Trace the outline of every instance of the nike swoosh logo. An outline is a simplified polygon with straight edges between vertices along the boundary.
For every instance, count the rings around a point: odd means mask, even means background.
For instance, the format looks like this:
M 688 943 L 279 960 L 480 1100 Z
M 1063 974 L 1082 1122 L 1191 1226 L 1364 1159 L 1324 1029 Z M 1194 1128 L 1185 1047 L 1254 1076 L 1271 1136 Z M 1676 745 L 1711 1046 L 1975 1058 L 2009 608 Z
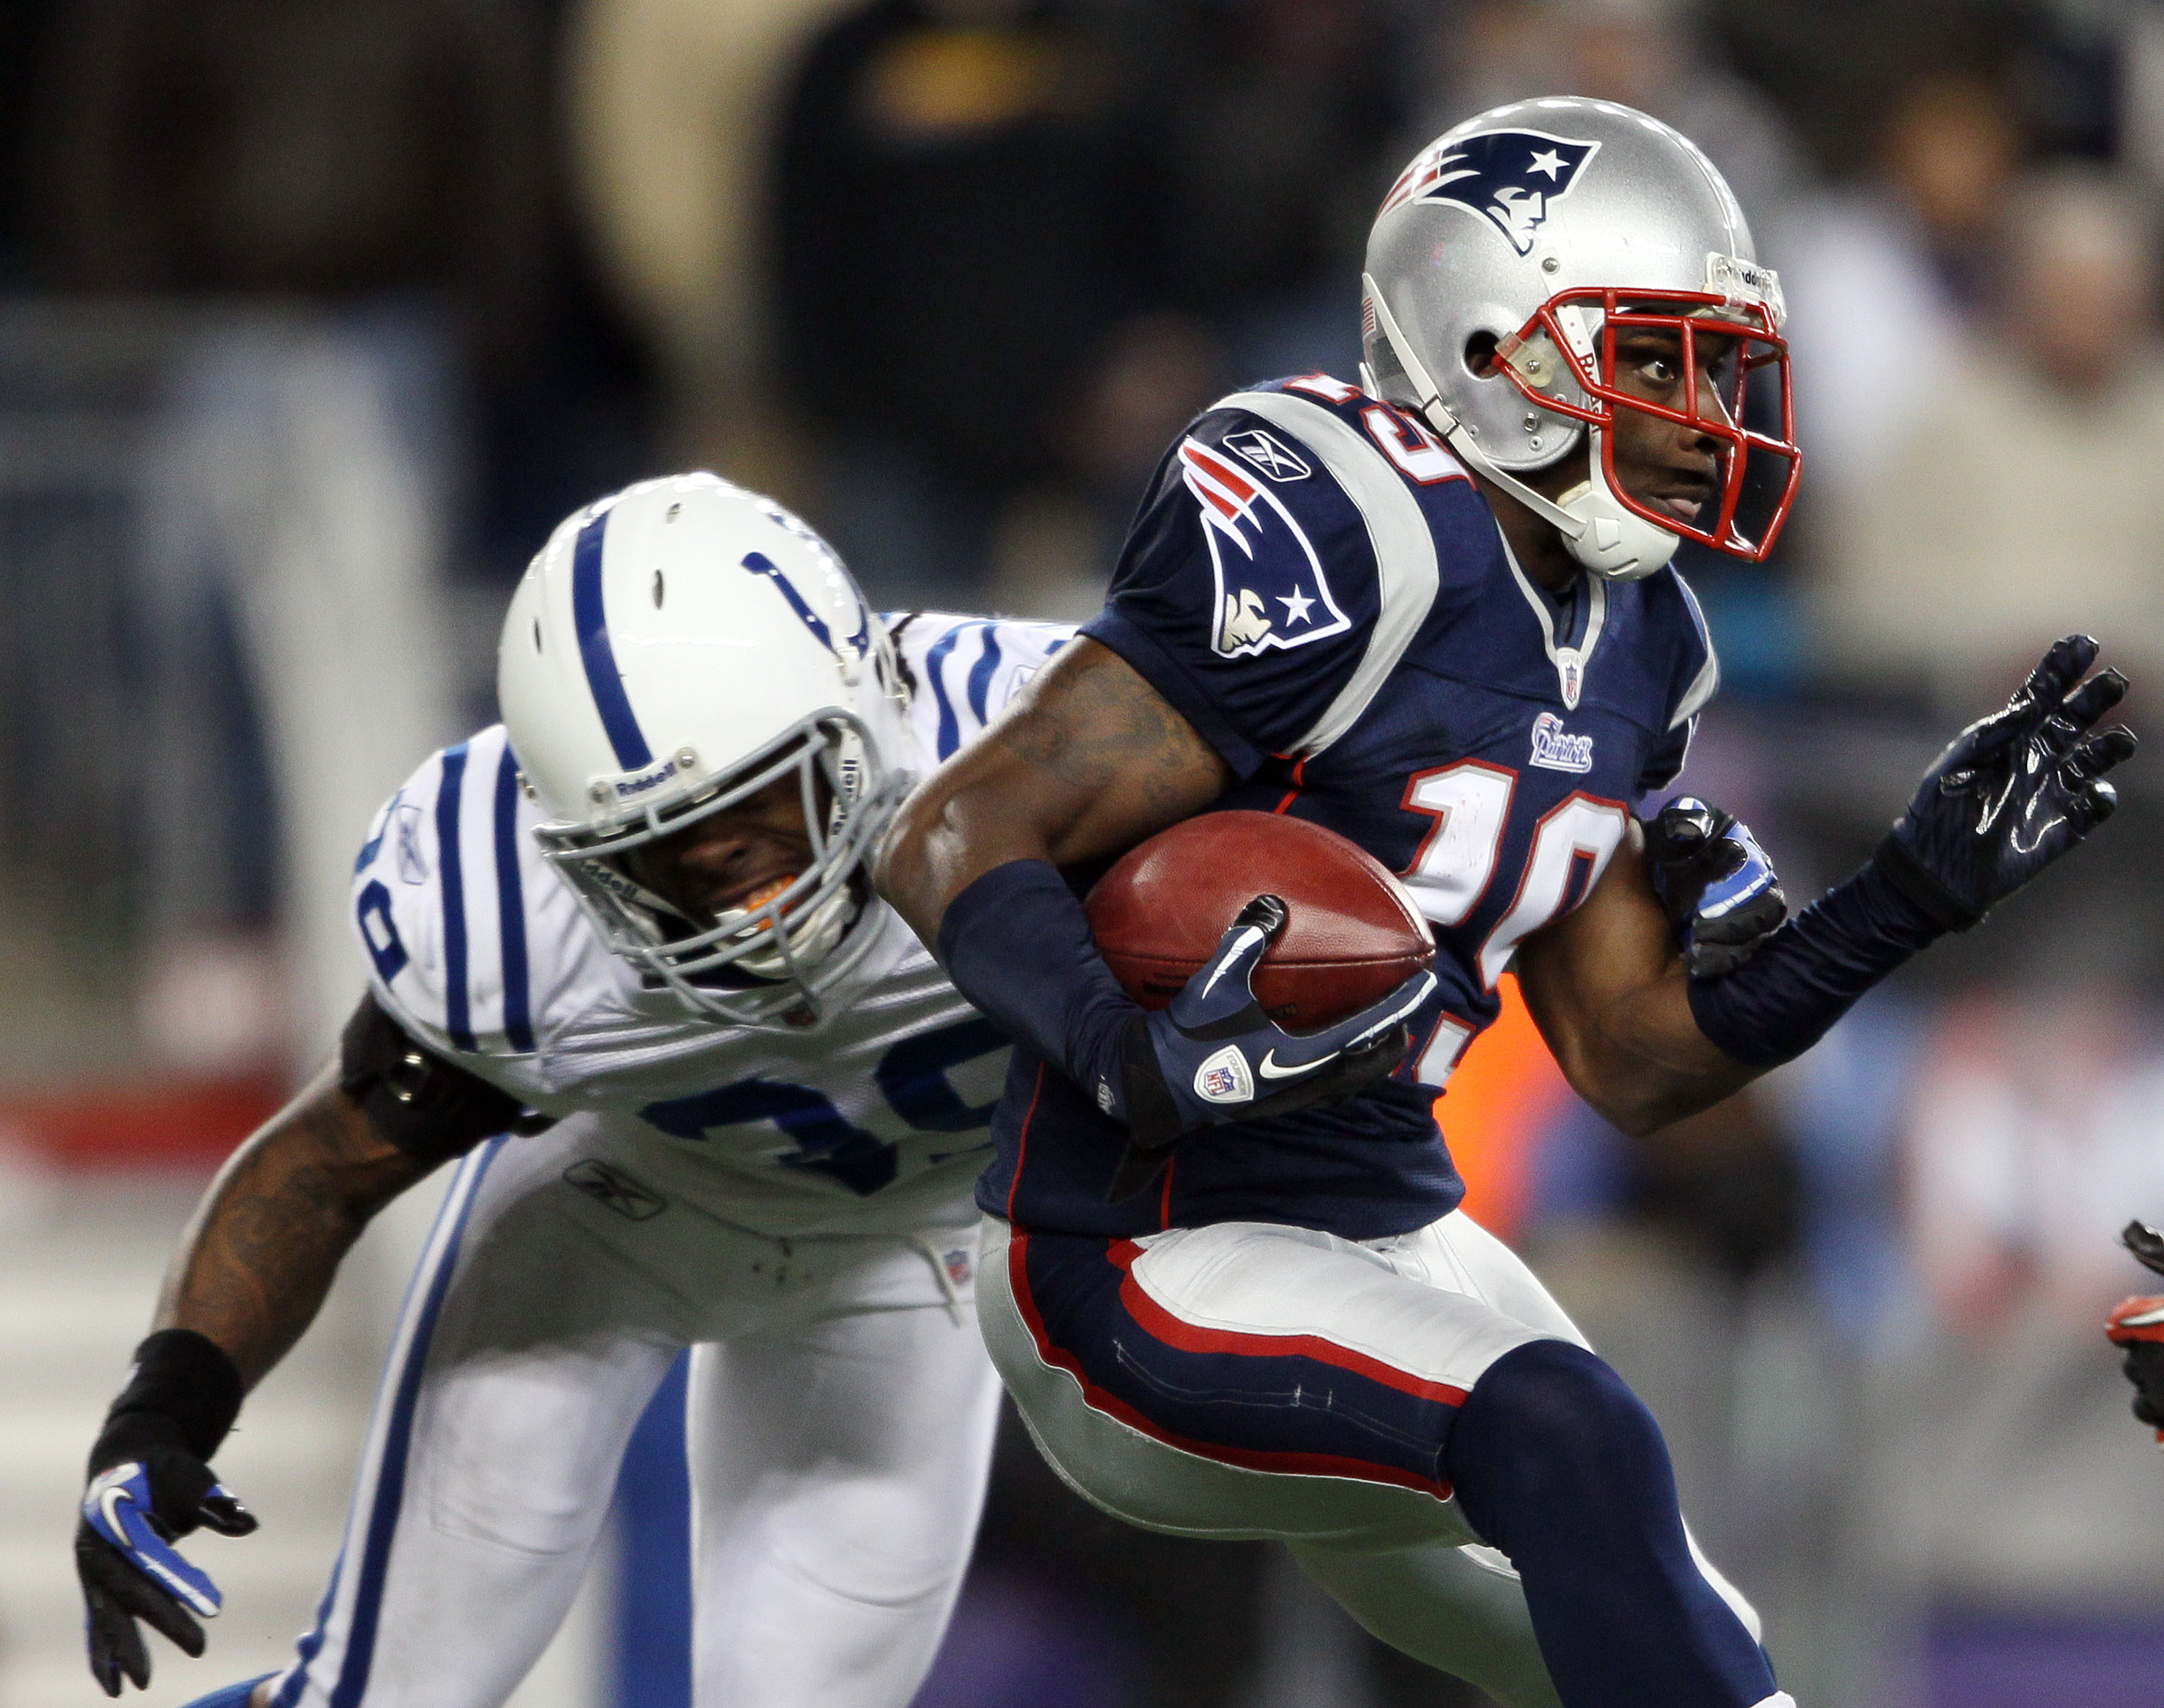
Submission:
M 118 1509 L 123 1502 L 132 1504 L 131 1497 L 120 1487 L 113 1487 L 105 1490 L 99 1498 L 100 1512 L 113 1534 L 125 1544 L 128 1539 Z
M 1200 993 L 1200 999 L 1206 999 L 1232 964 L 1258 939 L 1265 936 L 1258 927 L 1245 928 L 1229 949 L 1219 957 L 1217 964 Z
M 2119 1326 L 2125 1327 L 2147 1327 L 2164 1323 L 2164 1305 L 2149 1311 L 2122 1318 Z
M 1294 1066 L 1279 1066 L 1275 1063 L 1274 1048 L 1258 1063 L 1258 1071 L 1262 1078 L 1275 1080 L 1287 1079 L 1310 1073 L 1336 1059 L 1342 1052 L 1337 1051 L 1315 1061 Z

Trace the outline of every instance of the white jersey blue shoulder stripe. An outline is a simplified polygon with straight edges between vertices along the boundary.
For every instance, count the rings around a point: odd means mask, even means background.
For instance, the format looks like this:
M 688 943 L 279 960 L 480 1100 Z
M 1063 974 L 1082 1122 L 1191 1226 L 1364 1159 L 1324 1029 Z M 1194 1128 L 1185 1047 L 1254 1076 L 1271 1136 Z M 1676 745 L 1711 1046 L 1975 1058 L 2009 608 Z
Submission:
M 537 878 L 548 880 L 530 835 L 533 810 L 518 783 L 517 761 L 501 725 L 493 727 L 433 756 L 397 792 L 378 816 L 355 863 L 355 917 L 379 993 L 398 1012 L 460 1054 L 529 1054 L 536 1048 L 528 901 Z M 571 898 L 548 893 L 559 886 L 545 881 L 534 898 L 548 913 L 562 912 Z
M 885 618 L 915 691 L 911 715 L 922 754 L 933 763 L 943 763 L 996 717 L 1016 692 L 1074 637 L 1073 625 L 1023 620 L 983 619 L 930 612 L 890 613 Z

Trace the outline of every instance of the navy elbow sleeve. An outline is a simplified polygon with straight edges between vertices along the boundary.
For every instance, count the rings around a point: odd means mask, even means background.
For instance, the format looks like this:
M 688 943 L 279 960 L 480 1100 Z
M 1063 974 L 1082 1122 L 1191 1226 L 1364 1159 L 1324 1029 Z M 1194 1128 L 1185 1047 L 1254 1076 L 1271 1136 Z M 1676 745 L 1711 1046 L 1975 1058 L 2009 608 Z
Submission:
M 1692 979 L 1687 994 L 1694 1016 L 1703 1033 L 1725 1053 L 1745 1065 L 1766 1068 L 1793 1059 L 1815 1043 L 1862 995 L 1946 929 L 1914 900 L 1904 886 L 1876 858 L 1772 933 L 1742 966 L 1721 976 Z
M 1084 909 L 1056 868 L 1043 860 L 1014 860 L 981 875 L 953 898 L 942 920 L 936 954 L 959 990 L 1017 1042 L 1054 1064 L 1085 1088 L 1119 1082 L 1120 1039 L 1128 1021 L 1142 1011 L 1121 990 L 1096 948 Z

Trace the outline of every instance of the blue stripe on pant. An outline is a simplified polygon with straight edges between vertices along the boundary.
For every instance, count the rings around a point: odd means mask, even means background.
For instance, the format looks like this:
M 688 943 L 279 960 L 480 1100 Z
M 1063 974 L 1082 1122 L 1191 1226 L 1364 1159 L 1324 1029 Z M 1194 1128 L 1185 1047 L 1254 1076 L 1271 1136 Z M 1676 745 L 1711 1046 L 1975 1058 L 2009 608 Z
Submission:
M 386 1387 L 391 1403 L 359 1565 L 358 1583 L 338 1677 L 329 1693 L 330 1708 L 355 1708 L 365 1695 L 372 1663 L 383 1590 L 404 1490 L 414 1414 L 435 1328 L 457 1264 L 468 1221 L 490 1165 L 506 1140 L 501 1138 L 488 1141 L 462 1164 L 438 1214 L 436 1232 L 449 1230 L 439 1243 L 432 1267 L 416 1275 L 402 1315 L 413 1322 L 393 1383 Z M 323 1647 L 346 1563 L 343 1549 L 314 1627 L 298 1646 L 297 1663 L 273 1696 L 272 1708 L 295 1708 L 307 1686 L 309 1667 Z
M 1169 1445 L 1238 1467 L 1300 1474 L 1351 1477 L 1449 1497 L 1438 1454 L 1465 1391 L 1416 1376 L 1315 1335 L 1261 1333 L 1201 1327 L 1178 1317 L 1153 1300 L 1130 1271 L 1142 1249 L 1130 1241 L 1016 1230 L 1008 1252 L 1011 1289 L 1043 1359 L 1077 1378 L 1092 1406 Z
M 618 1473 L 614 1510 L 621 1546 L 614 1642 L 615 1708 L 691 1708 L 692 1699 L 692 1588 L 691 1549 L 691 1495 L 685 1443 L 686 1388 L 691 1353 L 680 1353 L 634 1430 Z

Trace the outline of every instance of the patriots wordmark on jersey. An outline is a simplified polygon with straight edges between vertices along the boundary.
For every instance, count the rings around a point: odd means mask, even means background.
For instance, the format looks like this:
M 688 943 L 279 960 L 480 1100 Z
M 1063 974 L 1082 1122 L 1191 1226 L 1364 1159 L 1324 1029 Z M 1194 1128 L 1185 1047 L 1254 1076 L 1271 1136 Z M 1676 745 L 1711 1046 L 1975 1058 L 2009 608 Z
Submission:
M 1512 560 L 1484 499 L 1450 453 L 1413 417 L 1329 376 L 1305 376 L 1227 397 L 1193 424 L 1142 509 L 1104 612 L 1082 631 L 1120 654 L 1217 750 L 1237 779 L 1218 805 L 1305 817 L 1346 835 L 1403 876 L 1436 933 L 1439 986 L 1416 1017 L 1414 1051 L 1395 1078 L 1341 1106 L 1185 1135 L 1159 1190 L 1116 1205 L 1105 1201 L 1124 1136 L 1062 1075 L 1033 1084 L 1032 1132 L 1069 1131 L 1062 1143 L 1022 1144 L 1026 1094 L 998 1123 L 999 1159 L 979 1192 L 984 1206 L 1031 1227 L 1118 1236 L 1226 1219 L 1295 1220 L 1356 1239 L 1403 1232 L 1435 1221 L 1463 1196 L 1431 1106 L 1466 1043 L 1500 1012 L 1499 981 L 1524 938 L 1584 899 L 1625 838 L 1635 804 L 1674 779 L 1719 672 L 1702 613 L 1673 568 L 1632 582 L 1585 577 L 1566 599 L 1543 591 Z M 1013 1072 L 1035 1076 L 1036 1059 L 1018 1052 Z
M 605 944 L 531 834 L 538 810 L 520 789 L 517 759 L 500 725 L 430 758 L 387 803 L 371 828 L 353 874 L 353 909 L 378 1002 L 428 1047 L 537 1110 L 592 1126 L 610 1154 L 566 1180 L 605 1206 L 632 1218 L 659 1213 L 628 1154 L 673 1153 L 655 1166 L 680 1185 L 689 1176 L 738 1224 L 777 1236 L 914 1229 L 966 1215 L 969 1185 L 987 1159 L 988 1124 L 1006 1063 L 1005 1040 L 959 996 L 906 927 L 876 899 L 858 928 L 876 934 L 871 947 L 815 1024 L 735 1024 L 689 1013 L 672 991 L 648 985 Z M 890 619 L 911 681 L 914 770 L 926 772 L 973 738 L 1069 638 L 1066 627 L 920 615 Z

